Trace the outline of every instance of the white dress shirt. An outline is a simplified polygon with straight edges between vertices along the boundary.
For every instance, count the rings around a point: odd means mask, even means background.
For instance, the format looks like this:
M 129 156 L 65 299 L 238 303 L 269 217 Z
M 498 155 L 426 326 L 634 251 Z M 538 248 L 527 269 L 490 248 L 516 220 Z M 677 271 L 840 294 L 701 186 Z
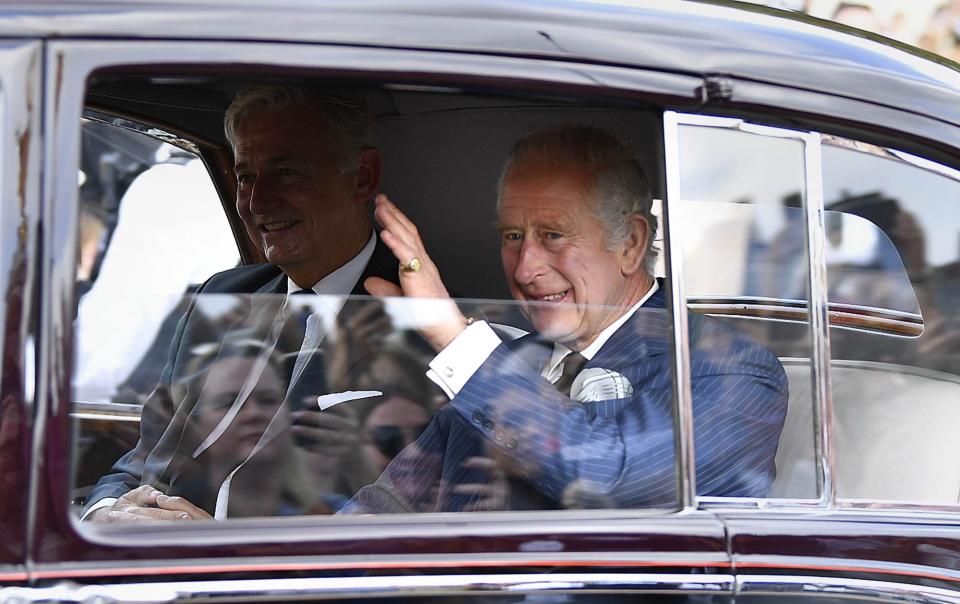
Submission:
M 460 334 L 430 362 L 427 376 L 445 392 L 450 399 L 454 398 L 495 349 L 502 343 L 500 339 L 486 322 L 480 321 L 470 325 Z M 588 361 L 592 359 L 613 334 L 659 289 L 655 279 L 652 285 L 640 300 L 600 333 L 581 353 Z M 552 356 L 540 373 L 551 382 L 556 382 L 562 371 L 562 361 L 572 350 L 561 344 L 555 342 Z

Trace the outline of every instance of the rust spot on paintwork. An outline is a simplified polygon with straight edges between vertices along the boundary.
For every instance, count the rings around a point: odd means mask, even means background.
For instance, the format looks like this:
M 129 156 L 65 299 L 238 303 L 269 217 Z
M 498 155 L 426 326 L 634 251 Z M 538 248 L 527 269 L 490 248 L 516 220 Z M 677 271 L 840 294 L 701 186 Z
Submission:
M 26 199 L 29 170 L 30 147 L 32 140 L 32 133 L 31 126 L 33 119 L 34 105 L 33 92 L 34 86 L 32 80 L 37 71 L 35 68 L 36 56 L 35 54 L 29 73 L 28 82 L 26 88 L 26 128 L 16 136 L 19 154 L 18 187 L 19 215 L 20 219 L 17 236 L 20 250 L 26 250 L 28 224 L 26 211 L 27 203 Z
M 19 246 L 21 249 L 25 248 L 27 241 L 26 191 L 29 169 L 28 171 L 29 152 L 31 141 L 31 130 L 29 126 L 18 136 L 19 162 L 18 187 L 18 193 L 20 220 L 17 233 Z

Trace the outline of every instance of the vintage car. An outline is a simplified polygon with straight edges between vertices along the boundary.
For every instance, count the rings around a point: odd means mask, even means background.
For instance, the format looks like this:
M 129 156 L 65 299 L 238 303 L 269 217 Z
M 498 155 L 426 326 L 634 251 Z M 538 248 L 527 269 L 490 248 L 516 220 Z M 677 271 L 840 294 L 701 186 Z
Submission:
M 891 40 L 796 14 L 739 2 L 650 0 L 274 2 L 38 1 L 5 3 L 0 11 L 0 221 L 3 339 L 0 396 L 0 600 L 86 602 L 381 600 L 514 602 L 699 601 L 960 602 L 960 224 L 960 67 Z M 656 270 L 668 301 L 662 314 L 668 409 L 657 434 L 635 433 L 615 444 L 628 450 L 659 439 L 666 461 L 630 468 L 636 498 L 564 496 L 542 509 L 515 509 L 503 502 L 509 478 L 526 472 L 525 448 L 478 416 L 474 430 L 494 452 L 473 462 L 486 471 L 480 497 L 454 511 L 434 503 L 352 515 L 348 500 L 416 439 L 448 400 L 423 376 L 432 354 L 415 333 L 446 307 L 393 298 L 333 297 L 306 306 L 327 318 L 326 363 L 348 359 L 342 390 L 381 392 L 362 405 L 337 405 L 339 446 L 307 451 L 285 431 L 266 446 L 223 420 L 258 380 L 230 372 L 226 402 L 189 406 L 164 371 L 179 323 L 202 317 L 211 335 L 188 351 L 209 361 L 229 339 L 262 350 L 258 309 L 287 305 L 286 295 L 190 294 L 216 271 L 265 260 L 238 217 L 233 156 L 223 132 L 224 112 L 237 92 L 253 84 L 320 88 L 360 95 L 372 107 L 386 193 L 413 219 L 459 307 L 494 324 L 505 340 L 532 329 L 503 281 L 496 222 L 497 177 L 512 143 L 527 132 L 571 122 L 603 128 L 631 148 L 650 178 L 659 226 Z M 691 343 L 705 321 L 770 352 L 785 378 L 780 420 L 765 441 L 775 452 L 775 475 L 754 495 L 726 494 L 706 482 L 698 460 L 732 432 L 702 418 Z M 157 426 L 186 460 L 179 481 L 217 520 L 125 523 L 93 521 L 94 488 L 115 462 Z M 534 422 L 516 433 L 557 446 L 549 453 L 564 462 L 584 454 Z M 752 451 L 740 447 L 725 461 L 748 472 Z M 267 420 L 284 422 L 291 412 L 281 404 Z M 219 496 L 242 466 L 230 501 Z M 659 497 L 642 492 L 658 471 Z M 730 391 L 717 400 L 721 407 L 738 403 Z

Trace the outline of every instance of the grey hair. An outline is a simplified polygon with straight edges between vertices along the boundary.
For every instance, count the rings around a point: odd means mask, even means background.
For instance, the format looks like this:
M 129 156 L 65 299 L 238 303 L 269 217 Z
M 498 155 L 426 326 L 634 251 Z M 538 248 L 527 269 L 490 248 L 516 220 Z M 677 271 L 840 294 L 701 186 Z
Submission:
M 515 142 L 501 171 L 497 185 L 497 206 L 498 212 L 504 186 L 510 174 L 534 167 L 559 171 L 573 168 L 584 170 L 593 177 L 591 210 L 602 226 L 607 237 L 607 248 L 612 251 L 624 243 L 630 232 L 630 216 L 639 215 L 647 221 L 647 247 L 644 258 L 644 268 L 649 275 L 654 274 L 658 252 L 653 243 L 658 224 L 657 218 L 652 213 L 652 195 L 649 181 L 639 161 L 625 144 L 611 133 L 601 128 L 578 124 L 551 127 L 526 134 Z
M 372 112 L 363 96 L 357 93 L 339 90 L 331 91 L 292 86 L 252 84 L 237 93 L 224 114 L 224 131 L 231 150 L 235 151 L 237 129 L 244 117 L 256 112 L 282 109 L 302 103 L 310 103 L 316 107 L 317 115 L 322 118 L 329 131 L 332 151 L 339 167 L 343 173 L 351 173 L 358 168 L 357 158 L 362 151 L 375 146 Z

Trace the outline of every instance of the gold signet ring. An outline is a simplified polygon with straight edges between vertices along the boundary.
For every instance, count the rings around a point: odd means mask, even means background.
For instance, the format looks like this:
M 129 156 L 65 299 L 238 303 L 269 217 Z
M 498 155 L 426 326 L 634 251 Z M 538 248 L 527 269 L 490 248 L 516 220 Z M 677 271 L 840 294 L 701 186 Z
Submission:
M 408 263 L 399 265 L 401 272 L 414 273 L 421 271 L 422 265 L 421 260 L 417 257 L 413 257 Z

